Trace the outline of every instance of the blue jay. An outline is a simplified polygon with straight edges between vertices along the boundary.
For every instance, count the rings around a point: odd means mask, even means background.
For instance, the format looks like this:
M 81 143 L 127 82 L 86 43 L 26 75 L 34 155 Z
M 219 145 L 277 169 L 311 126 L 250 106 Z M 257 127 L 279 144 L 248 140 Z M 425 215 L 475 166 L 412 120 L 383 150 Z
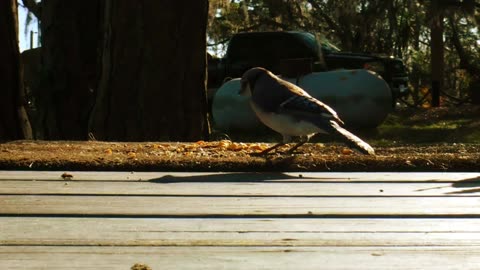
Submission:
M 283 136 L 283 141 L 261 152 L 260 154 L 265 154 L 284 144 L 291 142 L 292 137 L 297 136 L 301 138 L 300 142 L 293 146 L 287 153 L 291 153 L 299 147 L 307 142 L 311 137 L 317 133 L 324 133 L 336 135 L 342 139 L 348 146 L 365 154 L 374 155 L 374 150 L 370 145 L 342 127 L 343 122 L 332 108 L 311 96 L 305 91 L 299 87 L 287 81 L 283 80 L 264 68 L 256 67 L 245 72 L 241 79 L 241 89 L 239 94 L 250 98 L 250 104 L 253 110 L 261 122 Z

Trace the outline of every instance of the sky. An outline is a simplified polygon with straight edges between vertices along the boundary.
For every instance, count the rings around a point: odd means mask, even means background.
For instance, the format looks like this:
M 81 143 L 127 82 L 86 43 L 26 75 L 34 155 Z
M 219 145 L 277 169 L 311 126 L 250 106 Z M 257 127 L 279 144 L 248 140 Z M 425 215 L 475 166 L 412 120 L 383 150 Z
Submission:
M 37 24 L 37 20 L 35 19 L 31 22 L 27 30 L 28 30 L 28 34 L 26 36 L 25 31 L 25 25 L 27 13 L 26 9 L 20 6 L 19 6 L 18 10 L 19 36 L 19 44 L 20 50 L 21 52 L 25 50 L 30 48 L 30 31 L 34 31 L 34 37 L 33 48 L 38 47 L 38 41 Z

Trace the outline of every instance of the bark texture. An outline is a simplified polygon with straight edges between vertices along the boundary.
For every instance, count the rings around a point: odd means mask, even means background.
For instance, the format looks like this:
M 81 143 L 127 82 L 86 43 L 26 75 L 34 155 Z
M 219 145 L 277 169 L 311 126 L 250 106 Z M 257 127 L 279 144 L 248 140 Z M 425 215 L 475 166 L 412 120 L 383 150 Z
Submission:
M 0 140 L 27 139 L 32 139 L 32 134 L 30 124 L 25 109 L 26 103 L 23 84 L 22 73 L 22 68 L 20 64 L 20 56 L 18 44 L 18 31 L 17 4 L 17 0 L 4 0 L 0 2 L 0 41 L 0 60 L 0 80 L 1 84 L 0 91 Z
M 189 141 L 204 139 L 210 134 L 207 113 L 206 82 L 206 29 L 208 9 L 208 0 L 190 1 L 187 9 L 184 2 L 175 0 L 151 1 L 107 0 L 105 6 L 104 38 L 101 74 L 95 107 L 91 115 L 89 129 L 96 139 L 122 141 L 139 141 L 162 140 Z
M 100 43 L 102 7 L 101 0 L 68 1 L 60 0 L 43 0 L 40 15 L 42 34 L 41 64 L 42 72 L 39 85 L 35 90 L 35 96 L 37 100 L 38 110 L 36 127 L 40 138 L 58 140 L 82 140 L 88 138 L 88 119 L 94 100 L 98 70 L 97 50 Z
M 431 72 L 432 80 L 431 84 L 432 88 L 432 97 L 431 106 L 436 107 L 440 106 L 440 94 L 442 90 L 443 86 L 444 74 L 444 42 L 443 38 L 444 28 L 443 22 L 444 16 L 444 12 L 440 4 L 440 0 L 433 0 L 430 4 L 430 9 L 431 23 L 430 27 L 431 43 Z

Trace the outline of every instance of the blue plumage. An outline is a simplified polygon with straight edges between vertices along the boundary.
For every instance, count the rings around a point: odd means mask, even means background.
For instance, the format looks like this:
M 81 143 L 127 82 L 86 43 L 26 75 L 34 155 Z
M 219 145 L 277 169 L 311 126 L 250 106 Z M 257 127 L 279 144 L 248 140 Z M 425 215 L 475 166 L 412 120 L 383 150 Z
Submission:
M 344 123 L 333 109 L 324 103 L 312 97 L 301 88 L 276 76 L 269 71 L 259 67 L 248 70 L 242 77 L 240 94 L 251 97 L 250 103 L 259 120 L 269 127 L 283 135 L 283 142 L 276 145 L 262 152 L 267 153 L 272 150 L 281 145 L 291 141 L 292 136 L 299 136 L 302 140 L 288 151 L 291 152 L 308 141 L 310 137 L 317 133 L 328 133 L 336 135 L 342 139 L 347 145 L 366 154 L 374 154 L 373 148 L 365 142 L 342 127 Z

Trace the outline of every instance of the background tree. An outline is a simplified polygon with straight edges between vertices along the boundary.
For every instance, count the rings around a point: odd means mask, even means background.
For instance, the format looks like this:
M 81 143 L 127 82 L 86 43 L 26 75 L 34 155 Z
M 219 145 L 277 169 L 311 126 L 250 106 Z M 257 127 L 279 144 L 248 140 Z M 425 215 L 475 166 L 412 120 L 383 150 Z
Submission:
M 437 94 L 441 93 L 445 101 L 451 100 L 462 103 L 467 89 L 480 88 L 480 83 L 476 86 L 473 72 L 462 72 L 467 67 L 464 60 L 460 61 L 459 44 L 470 57 L 470 62 L 474 63 L 479 61 L 478 49 L 480 37 L 478 29 L 480 3 L 476 0 L 424 0 L 420 1 L 394 0 L 285 0 L 278 1 L 266 0 L 231 1 L 220 0 L 212 0 L 208 32 L 212 51 L 221 50 L 232 34 L 243 31 L 280 30 L 302 30 L 316 33 L 331 40 L 344 51 L 369 52 L 395 56 L 404 59 L 411 71 L 412 99 L 410 105 L 431 105 L 431 101 L 440 102 L 439 94 L 432 100 L 431 90 L 433 81 L 443 87 L 437 87 Z M 444 20 L 451 14 L 455 14 L 454 28 Z M 459 34 L 459 43 L 455 42 L 455 33 Z
M 430 4 L 429 9 L 431 45 L 431 57 L 430 61 L 431 71 L 431 78 L 432 100 L 431 105 L 437 108 L 440 104 L 440 92 L 443 87 L 444 71 L 444 42 L 443 38 L 444 30 L 444 9 L 439 0 L 432 0 Z
M 3 42 L 0 42 L 0 71 L 0 82 L 2 82 L 2 86 L 0 89 L 0 140 L 25 139 L 31 139 L 32 137 L 29 121 L 25 110 L 26 102 L 23 85 L 22 71 L 20 63 L 18 39 L 17 4 L 16 0 L 5 0 L 0 2 L 0 38 Z
M 480 26 L 475 17 L 475 6 L 468 6 L 468 5 L 456 10 L 456 12 L 448 12 L 448 26 L 450 29 L 450 34 L 449 38 L 453 48 L 452 53 L 456 54 L 454 59 L 456 59 L 454 64 L 461 70 L 463 70 L 467 73 L 469 78 L 468 83 L 468 93 L 464 93 L 459 88 L 461 81 L 455 79 L 453 82 L 449 81 L 452 88 L 455 88 L 457 95 L 461 97 L 467 94 L 471 97 L 473 103 L 480 104 L 480 46 L 478 36 L 478 32 L 473 31 L 469 26 L 473 25 Z
M 188 10 L 170 0 L 161 3 L 93 0 L 82 1 L 43 0 L 40 4 L 33 0 L 22 0 L 24 5 L 40 17 L 42 25 L 42 79 L 34 94 L 38 120 L 37 130 L 41 138 L 54 139 L 86 139 L 89 131 L 99 140 L 194 140 L 207 137 L 209 132 L 205 88 L 205 41 L 207 35 L 212 51 L 221 51 L 228 39 L 235 33 L 244 31 L 303 30 L 319 34 L 339 45 L 344 51 L 373 52 L 403 58 L 411 70 L 412 98 L 406 102 L 411 105 L 426 105 L 425 100 L 441 101 L 432 97 L 430 90 L 437 81 L 442 87 L 438 87 L 444 100 L 465 101 L 466 93 L 480 93 L 476 68 L 480 64 L 478 20 L 480 4 L 473 0 L 427 0 L 419 1 L 397 0 L 207 0 L 193 2 Z M 445 72 L 437 70 L 444 65 Z
M 45 0 L 39 3 L 33 0 L 24 0 L 23 4 L 40 18 L 42 33 L 42 71 L 40 83 L 34 92 L 36 108 L 37 130 L 41 139 L 88 139 L 89 131 L 94 138 L 105 140 L 133 140 L 137 141 L 166 139 L 177 140 L 195 140 L 207 138 L 209 133 L 206 98 L 206 22 L 208 10 L 208 0 L 191 3 L 192 9 L 184 9 L 181 5 L 168 2 L 101 1 L 97 0 L 81 1 Z
M 39 82 L 32 90 L 36 105 L 35 128 L 38 138 L 61 140 L 83 140 L 88 138 L 88 117 L 93 104 L 97 78 L 97 50 L 99 43 L 100 37 L 102 6 L 100 0 L 77 1 L 45 0 L 39 3 L 32 0 L 23 0 L 24 5 L 37 16 L 40 22 L 42 35 L 41 60 L 41 72 Z
M 192 141 L 206 138 L 209 133 L 207 114 L 206 81 L 206 28 L 208 9 L 208 0 L 191 1 L 188 8 L 179 0 L 157 1 L 105 0 L 105 20 L 103 34 L 105 41 L 101 50 L 102 67 L 96 103 L 90 119 L 90 130 L 97 139 L 138 141 L 143 140 L 169 140 Z

